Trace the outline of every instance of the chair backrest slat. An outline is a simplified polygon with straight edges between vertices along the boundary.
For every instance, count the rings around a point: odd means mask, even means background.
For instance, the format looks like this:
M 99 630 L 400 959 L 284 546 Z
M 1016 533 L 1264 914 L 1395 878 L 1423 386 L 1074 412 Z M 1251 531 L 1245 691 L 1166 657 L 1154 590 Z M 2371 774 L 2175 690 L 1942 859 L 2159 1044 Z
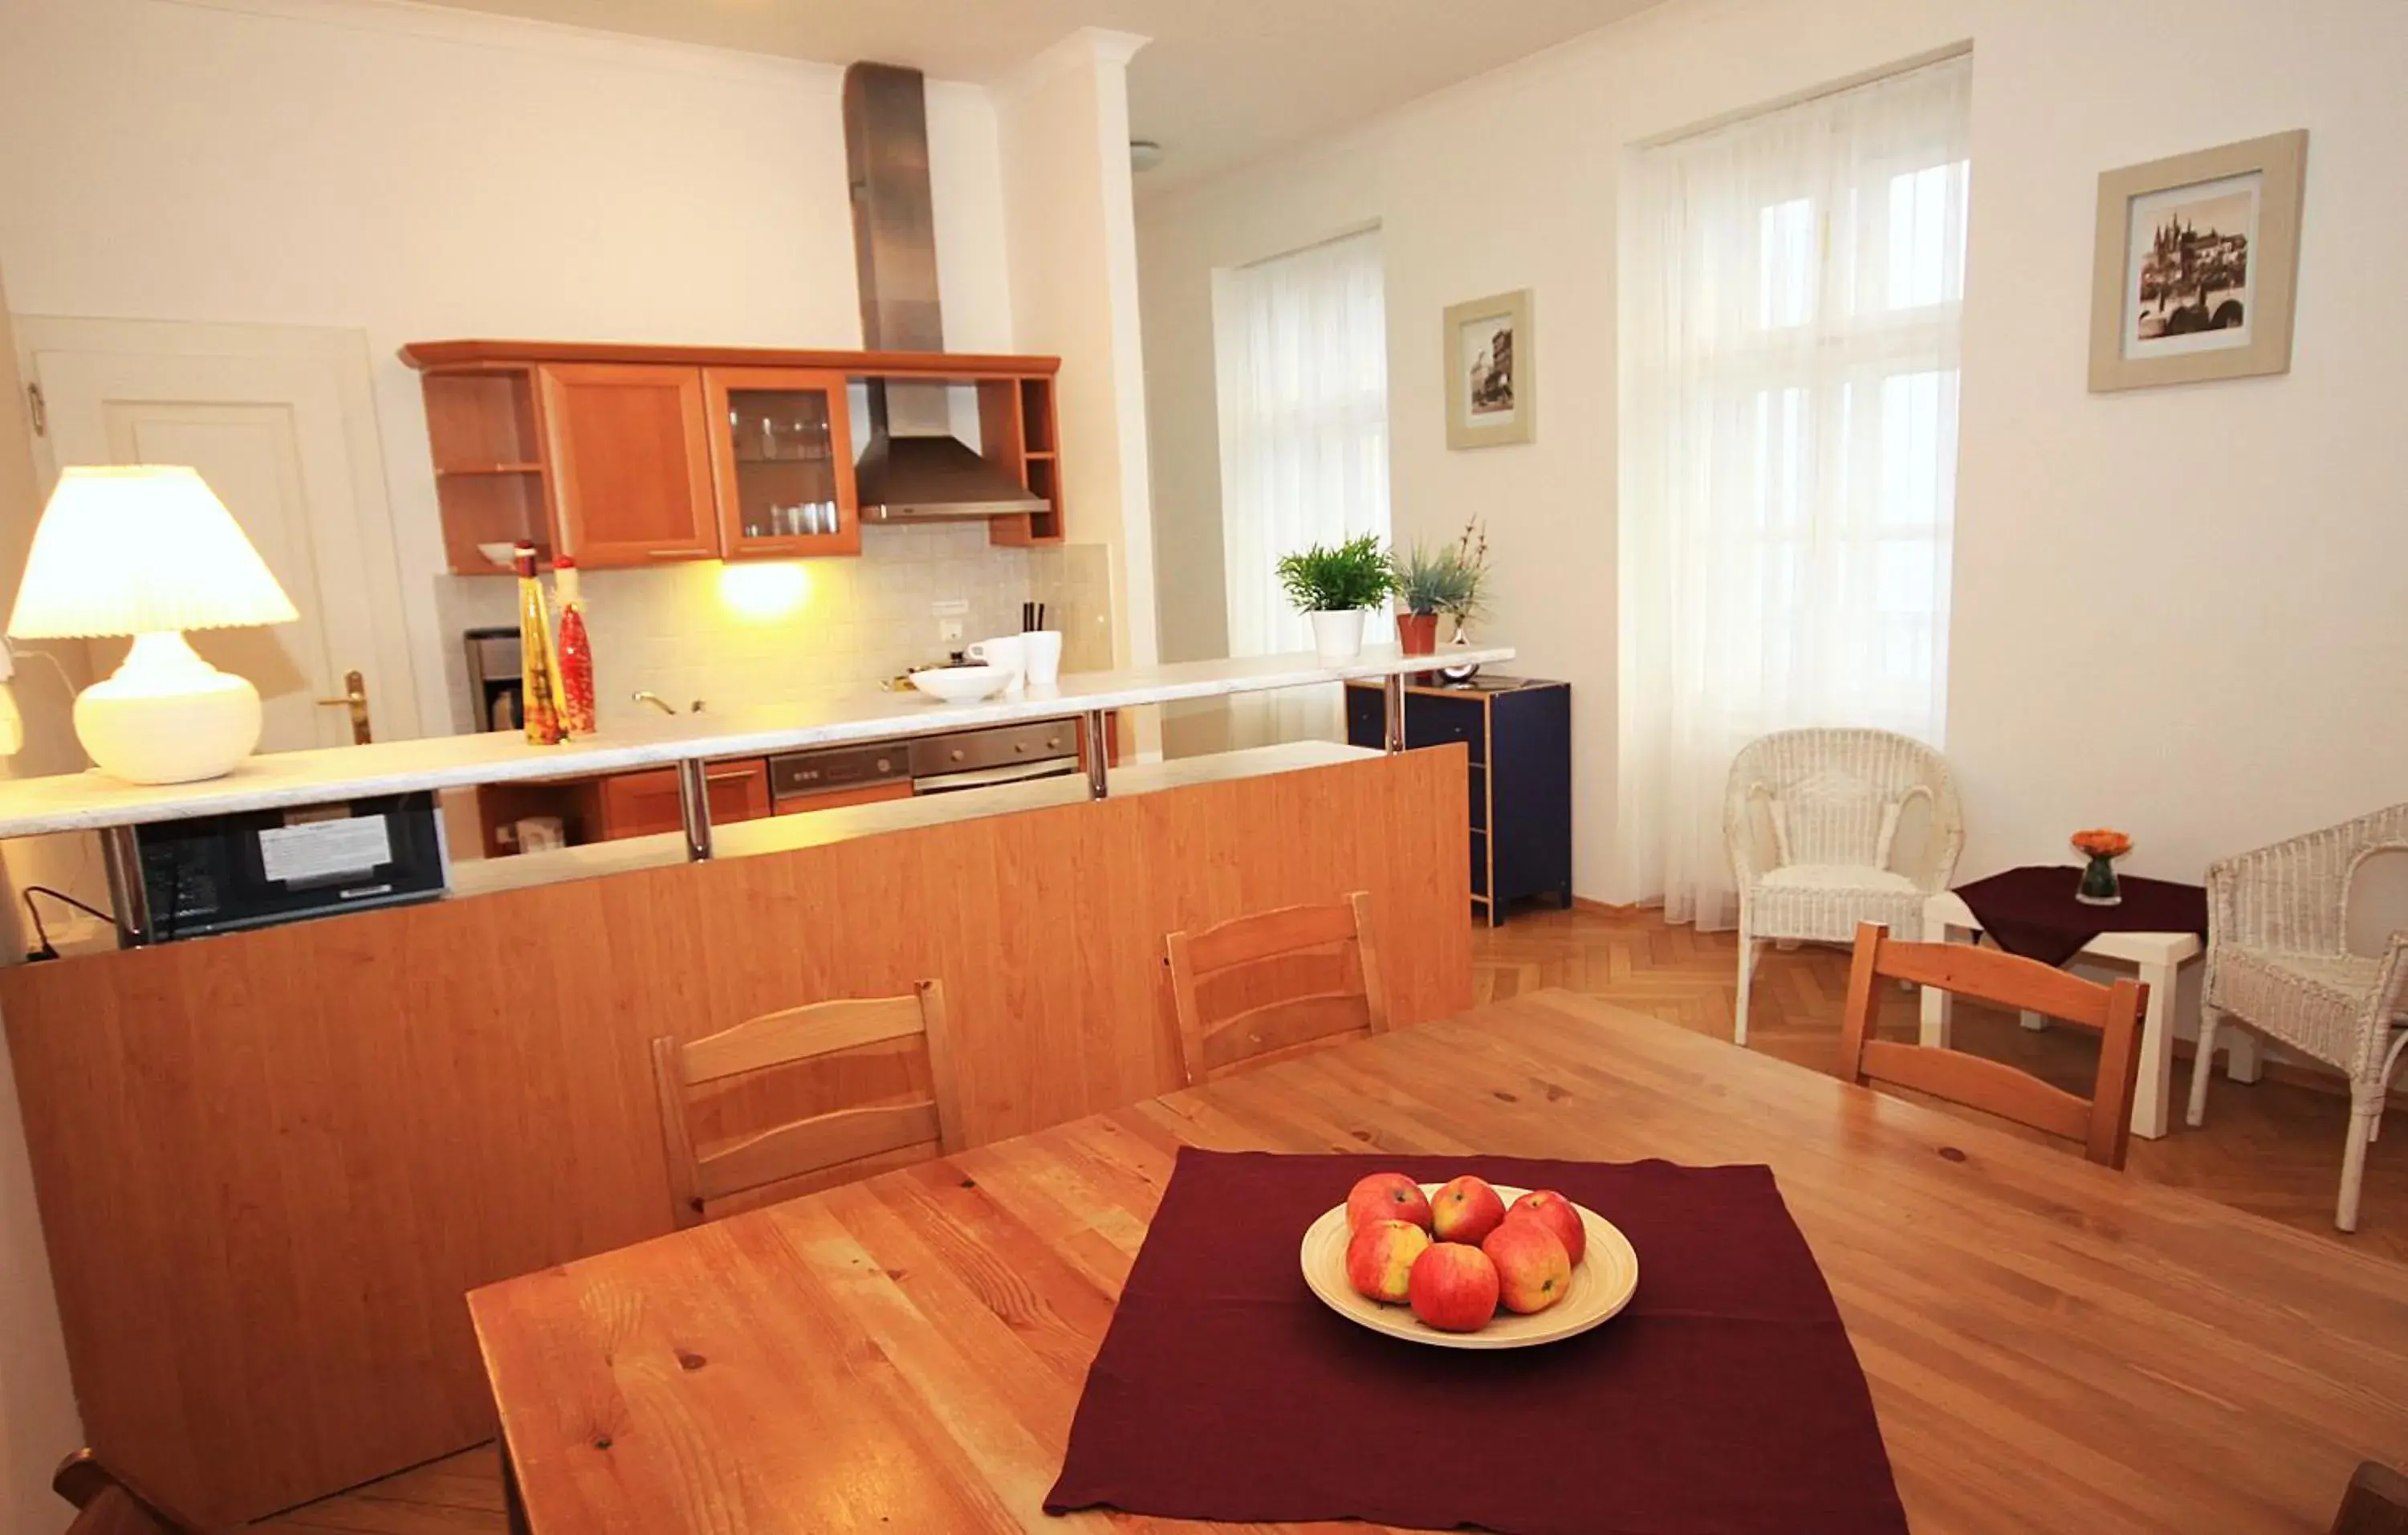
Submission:
M 1386 999 L 1367 892 L 1354 892 L 1341 903 L 1287 908 L 1232 919 L 1196 933 L 1173 932 L 1166 939 L 1167 961 L 1179 1027 L 1183 1078 L 1192 1086 L 1218 1070 L 1360 1031 L 1377 1034 L 1388 1029 Z M 1341 944 L 1352 945 L 1356 991 L 1313 993 L 1264 1000 L 1258 994 L 1267 980 L 1292 980 L 1297 966 L 1274 978 L 1267 962 Z M 1267 973 L 1237 975 L 1255 990 L 1240 993 L 1230 1010 L 1206 1002 L 1208 983 L 1256 966 Z
M 1860 1069 L 1863 1076 L 2000 1116 L 2070 1140 L 2087 1140 L 2091 1102 L 2000 1062 L 1951 1050 L 1931 1049 L 1890 1041 L 1868 1040 L 1863 1047 Z
M 1286 998 L 1241 1011 L 1207 1029 L 1204 1040 L 1206 1070 L 1219 1069 L 1249 1058 L 1340 1035 L 1369 1029 L 1368 1001 L 1362 993 L 1343 992 Z
M 938 1107 L 932 1099 L 837 1111 L 785 1124 L 746 1138 L 697 1160 L 698 1193 L 706 1202 L 830 1166 L 941 1139 Z
M 921 1034 L 924 1028 L 917 995 L 884 998 L 838 999 L 759 1016 L 683 1047 L 687 1085 L 698 1086 L 728 1077 L 848 1049 Z
M 1237 918 L 1188 936 L 1191 964 L 1200 972 L 1211 972 L 1355 938 L 1357 927 L 1350 904 L 1344 902 L 1323 905 L 1297 906 Z
M 2128 979 L 2102 985 L 2073 977 L 2034 960 L 1966 946 L 1893 941 L 1880 925 L 1867 923 L 1857 928 L 1842 1044 L 1842 1072 L 1852 1082 L 1882 1081 L 1999 1115 L 2042 1131 L 2082 1141 L 2089 1160 L 2121 1169 L 2128 1149 L 2130 1112 L 2139 1074 L 2138 1036 L 2148 988 Z M 1934 1048 L 1879 1040 L 1873 1037 L 1882 979 L 1929 985 L 2007 1008 L 2035 1011 L 2101 1031 L 2100 1057 L 2091 1097 L 2079 1097 L 1999 1062 Z
M 890 998 L 838 999 L 764 1015 L 685 1044 L 666 1036 L 653 1040 L 652 1052 L 674 1219 L 681 1227 L 700 1222 L 710 1201 L 869 1156 L 931 1141 L 944 1154 L 963 1146 L 962 1116 L 941 984 L 931 979 L 918 983 L 912 995 Z M 779 1125 L 697 1156 L 689 1118 L 690 1089 L 747 1073 L 916 1037 L 924 1040 L 931 1091 L 927 1097 L 850 1107 Z

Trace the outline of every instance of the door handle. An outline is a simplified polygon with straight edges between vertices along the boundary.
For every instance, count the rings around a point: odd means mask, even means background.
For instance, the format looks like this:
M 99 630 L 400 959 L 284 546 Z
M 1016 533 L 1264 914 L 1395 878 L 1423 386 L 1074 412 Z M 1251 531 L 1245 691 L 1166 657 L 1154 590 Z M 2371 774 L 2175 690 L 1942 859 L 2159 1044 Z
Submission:
M 367 696 L 363 673 L 353 668 L 343 676 L 347 690 L 341 696 L 315 700 L 322 707 L 344 707 L 348 709 L 354 745 L 365 745 L 373 742 Z

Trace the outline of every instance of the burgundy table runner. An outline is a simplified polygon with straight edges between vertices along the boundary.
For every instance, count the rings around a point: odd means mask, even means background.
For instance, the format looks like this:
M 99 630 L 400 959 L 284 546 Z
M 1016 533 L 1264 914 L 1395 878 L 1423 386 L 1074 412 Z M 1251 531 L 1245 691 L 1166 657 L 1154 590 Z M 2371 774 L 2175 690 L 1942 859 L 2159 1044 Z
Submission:
M 1978 926 L 2003 950 L 2061 967 L 2094 938 L 2109 932 L 2186 932 L 2207 938 L 2206 895 L 2202 886 L 2129 876 L 2118 876 L 2123 900 L 2111 908 L 2086 905 L 2074 899 L 2082 871 L 2078 868 L 2032 866 L 2014 868 L 1957 888 L 1955 893 L 1968 905 Z
M 1266 1523 L 1357 1518 L 1424 1529 L 1475 1527 L 1512 1535 L 1899 1535 L 1907 1528 L 1866 1383 L 1827 1284 L 1765 1166 L 1687 1169 L 1656 1161 L 1621 1165 L 1463 1156 L 1281 1155 L 1182 1150 L 1082 1392 L 1049 1513 L 1102 1506 L 1163 1517 Z M 1297 1264 L 1302 1232 L 1364 1173 L 1393 1169 L 1429 1183 L 1470 1171 L 1500 1184 L 1555 1188 L 1616 1223 L 1636 1246 L 1641 1280 L 1630 1307 L 1589 1334 L 1538 1348 L 1481 1353 L 1420 1346 L 1367 1330 L 1326 1309 L 1306 1287 Z

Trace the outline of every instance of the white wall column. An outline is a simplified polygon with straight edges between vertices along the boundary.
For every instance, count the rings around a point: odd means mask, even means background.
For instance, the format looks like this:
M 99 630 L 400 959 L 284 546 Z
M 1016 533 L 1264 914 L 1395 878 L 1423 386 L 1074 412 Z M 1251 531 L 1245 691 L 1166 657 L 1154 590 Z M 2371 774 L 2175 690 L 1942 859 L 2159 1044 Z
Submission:
M 1144 666 L 1157 661 L 1151 507 L 1133 196 L 1128 158 L 1127 63 L 1147 39 L 1090 27 L 1072 34 L 1026 65 L 994 92 L 1006 200 L 1006 231 L 1015 347 L 1021 351 L 1063 358 L 1057 398 L 1064 452 L 1062 484 L 1070 542 L 1106 546 L 1112 586 L 1112 660 L 1115 667 Z M 1140 724 L 1140 751 L 1155 750 L 1159 736 L 1149 710 Z

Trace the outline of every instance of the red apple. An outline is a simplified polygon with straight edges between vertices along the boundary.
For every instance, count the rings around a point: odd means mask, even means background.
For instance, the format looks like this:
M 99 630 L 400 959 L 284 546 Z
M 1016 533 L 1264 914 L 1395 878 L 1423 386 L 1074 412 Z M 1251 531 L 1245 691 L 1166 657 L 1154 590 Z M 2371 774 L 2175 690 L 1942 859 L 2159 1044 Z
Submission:
M 1539 1219 L 1526 1217 L 1508 1220 L 1485 1239 L 1481 1249 L 1494 1266 L 1498 1276 L 1498 1298 L 1507 1310 L 1523 1314 L 1538 1313 L 1559 1301 L 1570 1285 L 1571 1263 L 1561 1241 Z
M 1345 1264 L 1348 1282 L 1360 1295 L 1386 1304 L 1403 1304 L 1409 1298 L 1409 1277 L 1415 1262 L 1430 1244 L 1427 1234 L 1418 1225 L 1403 1220 L 1377 1220 L 1355 1230 L 1348 1244 Z
M 1558 1192 L 1541 1189 L 1526 1193 L 1515 1200 L 1508 1212 L 1508 1220 L 1526 1215 L 1540 1220 L 1555 1235 L 1564 1247 L 1571 1264 L 1576 1267 L 1583 1261 L 1585 1249 L 1584 1223 L 1571 1202 Z
M 1398 1172 L 1384 1172 L 1367 1175 L 1353 1186 L 1346 1203 L 1349 1227 L 1358 1229 L 1378 1220 L 1404 1220 L 1427 1230 L 1431 1223 L 1430 1203 L 1416 1182 Z
M 1456 1242 L 1440 1242 L 1430 1245 L 1414 1260 L 1409 1274 L 1408 1294 L 1412 1312 L 1423 1323 L 1443 1331 L 1469 1332 L 1482 1328 L 1495 1315 L 1499 1291 L 1498 1274 L 1492 1261 L 1476 1246 Z
M 1440 1241 L 1476 1246 L 1504 1220 L 1505 1208 L 1501 1198 L 1488 1183 L 1474 1175 L 1462 1175 L 1443 1185 L 1432 1199 L 1433 1233 Z

